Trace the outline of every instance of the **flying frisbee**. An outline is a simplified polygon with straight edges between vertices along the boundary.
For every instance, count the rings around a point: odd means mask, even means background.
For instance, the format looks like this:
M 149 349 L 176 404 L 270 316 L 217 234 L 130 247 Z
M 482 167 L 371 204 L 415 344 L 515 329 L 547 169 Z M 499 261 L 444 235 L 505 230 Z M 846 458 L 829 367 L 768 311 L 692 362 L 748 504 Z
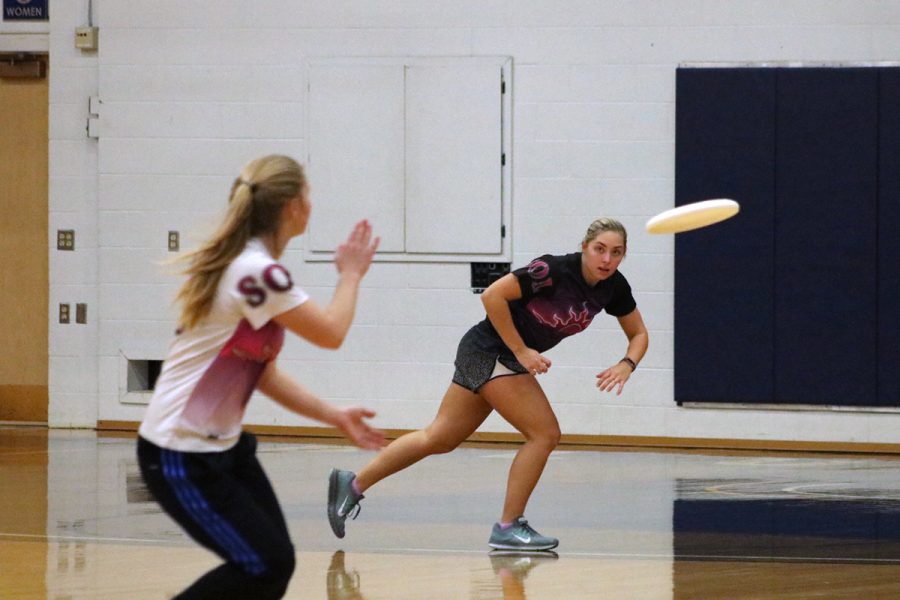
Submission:
M 647 221 L 646 230 L 653 234 L 678 233 L 700 228 L 720 222 L 733 216 L 739 212 L 740 206 L 736 201 L 729 199 L 712 199 L 683 205 L 661 212 Z

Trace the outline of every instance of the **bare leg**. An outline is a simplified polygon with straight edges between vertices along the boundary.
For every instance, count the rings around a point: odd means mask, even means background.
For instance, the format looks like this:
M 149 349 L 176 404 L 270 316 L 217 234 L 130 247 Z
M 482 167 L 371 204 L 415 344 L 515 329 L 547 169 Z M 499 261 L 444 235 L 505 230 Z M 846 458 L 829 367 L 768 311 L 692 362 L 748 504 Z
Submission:
M 490 381 L 480 389 L 481 396 L 505 419 L 524 435 L 526 440 L 517 453 L 510 468 L 501 522 L 510 522 L 524 514 L 526 505 L 542 473 L 549 456 L 560 440 L 560 431 L 558 421 L 542 389 L 533 375 L 520 375 L 500 377 Z
M 424 429 L 406 434 L 395 440 L 377 454 L 374 459 L 357 474 L 356 483 L 360 491 L 364 491 L 379 481 L 399 471 L 432 454 L 451 452 L 476 430 L 493 410 L 480 396 L 456 384 L 451 384 L 446 392 L 434 421 Z

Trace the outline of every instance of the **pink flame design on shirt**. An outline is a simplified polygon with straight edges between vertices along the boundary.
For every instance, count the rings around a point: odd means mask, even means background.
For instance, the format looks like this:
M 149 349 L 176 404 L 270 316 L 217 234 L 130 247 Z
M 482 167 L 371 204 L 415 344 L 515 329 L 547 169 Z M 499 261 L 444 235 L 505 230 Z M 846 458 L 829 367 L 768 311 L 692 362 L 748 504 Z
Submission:
M 576 313 L 574 306 L 569 306 L 567 313 L 563 316 L 556 312 L 552 303 L 546 302 L 539 298 L 535 298 L 528 305 L 528 309 L 539 322 L 566 335 L 571 335 L 581 332 L 589 326 L 594 316 L 587 307 L 587 302 L 582 303 L 582 309 Z

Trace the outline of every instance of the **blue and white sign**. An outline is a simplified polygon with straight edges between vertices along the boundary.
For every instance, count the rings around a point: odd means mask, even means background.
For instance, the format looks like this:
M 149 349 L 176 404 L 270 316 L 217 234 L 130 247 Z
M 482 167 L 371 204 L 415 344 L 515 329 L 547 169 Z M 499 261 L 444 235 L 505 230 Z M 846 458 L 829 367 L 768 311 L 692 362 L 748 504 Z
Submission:
M 48 8 L 49 0 L 3 0 L 3 21 L 28 21 L 49 20 L 49 15 Z

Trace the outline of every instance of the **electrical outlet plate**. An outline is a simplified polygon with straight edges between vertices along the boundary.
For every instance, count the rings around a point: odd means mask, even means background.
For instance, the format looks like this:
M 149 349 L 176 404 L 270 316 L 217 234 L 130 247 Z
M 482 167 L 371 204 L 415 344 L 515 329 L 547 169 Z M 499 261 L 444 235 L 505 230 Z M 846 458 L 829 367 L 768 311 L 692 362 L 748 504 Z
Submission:
M 70 305 L 66 303 L 59 303 L 59 323 L 64 324 L 68 324 L 70 321 Z
M 57 230 L 57 250 L 73 251 L 75 247 L 75 234 L 74 230 Z
M 176 252 L 180 250 L 180 237 L 178 231 L 168 231 L 168 250 Z

